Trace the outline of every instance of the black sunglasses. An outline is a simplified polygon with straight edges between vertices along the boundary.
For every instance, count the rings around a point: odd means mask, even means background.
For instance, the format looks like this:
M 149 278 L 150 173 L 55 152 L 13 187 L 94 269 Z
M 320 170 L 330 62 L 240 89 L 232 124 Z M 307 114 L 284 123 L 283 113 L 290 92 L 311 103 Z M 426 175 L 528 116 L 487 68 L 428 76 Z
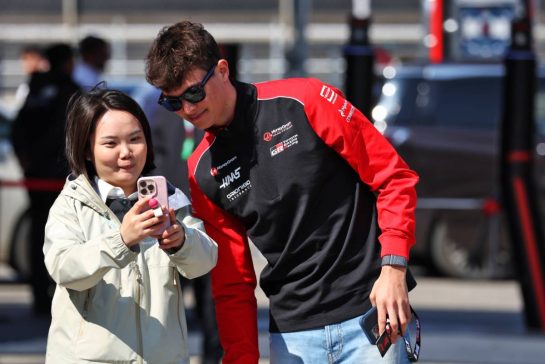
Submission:
M 195 104 L 203 100 L 206 96 L 204 86 L 214 73 L 215 63 L 208 71 L 200 83 L 190 87 L 183 93 L 179 96 L 165 96 L 162 92 L 158 100 L 158 104 L 159 104 L 169 111 L 174 112 L 180 110 L 183 106 L 183 100 Z

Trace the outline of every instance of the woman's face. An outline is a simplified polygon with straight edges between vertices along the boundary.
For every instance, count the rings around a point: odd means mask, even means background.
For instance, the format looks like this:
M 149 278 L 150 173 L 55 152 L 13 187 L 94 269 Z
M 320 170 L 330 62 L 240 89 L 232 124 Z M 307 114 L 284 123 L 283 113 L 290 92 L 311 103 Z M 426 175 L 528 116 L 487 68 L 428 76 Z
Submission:
M 108 110 L 97 123 L 96 128 L 91 137 L 91 160 L 96 170 L 98 177 L 114 186 L 122 188 L 127 196 L 136 191 L 136 182 L 145 166 L 147 154 L 147 146 L 145 136 L 140 123 L 134 115 L 125 111 L 117 110 Z

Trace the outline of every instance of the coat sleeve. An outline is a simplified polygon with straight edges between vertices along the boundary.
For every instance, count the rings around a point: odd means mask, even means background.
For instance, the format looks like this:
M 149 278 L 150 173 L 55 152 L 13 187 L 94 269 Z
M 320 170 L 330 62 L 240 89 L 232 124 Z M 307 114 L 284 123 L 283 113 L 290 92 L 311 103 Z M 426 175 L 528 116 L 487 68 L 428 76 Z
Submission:
M 220 338 L 224 351 L 223 364 L 256 364 L 259 359 L 257 327 L 257 302 L 255 297 L 256 279 L 246 232 L 242 224 L 210 201 L 200 189 L 190 171 L 190 185 L 192 202 L 196 217 L 203 220 L 207 233 L 218 243 L 218 263 L 211 273 L 213 296 L 215 301 L 216 313 Z
M 45 238 L 43 250 L 45 255 L 45 265 L 50 275 L 56 283 L 67 288 L 82 291 L 95 286 L 108 271 L 125 267 L 136 258 L 138 253 L 131 251 L 122 240 L 119 229 L 111 229 L 94 238 L 87 241 L 81 228 L 81 224 L 90 223 L 89 221 L 81 221 L 81 211 L 76 207 L 77 201 L 65 198 L 61 195 L 52 206 L 45 229 Z
M 203 221 L 193 216 L 191 212 L 191 205 L 186 205 L 176 211 L 178 223 L 183 226 L 185 233 L 185 240 L 183 246 L 176 253 L 169 255 L 171 260 L 176 266 L 179 272 L 185 277 L 189 279 L 195 278 L 203 275 L 209 272 L 216 264 L 218 247 L 214 240 L 209 237 L 206 232 L 204 226 Z
M 409 168 L 391 145 L 362 113 L 343 97 L 342 93 L 334 88 L 316 79 L 308 79 L 304 102 L 306 112 L 310 125 L 321 139 L 347 161 L 358 174 L 363 183 L 367 184 L 377 195 L 378 223 L 382 232 L 379 238 L 381 245 L 381 256 L 391 254 L 405 256 L 408 260 L 410 248 L 415 243 L 415 221 L 416 195 L 415 186 L 419 180 L 417 174 Z

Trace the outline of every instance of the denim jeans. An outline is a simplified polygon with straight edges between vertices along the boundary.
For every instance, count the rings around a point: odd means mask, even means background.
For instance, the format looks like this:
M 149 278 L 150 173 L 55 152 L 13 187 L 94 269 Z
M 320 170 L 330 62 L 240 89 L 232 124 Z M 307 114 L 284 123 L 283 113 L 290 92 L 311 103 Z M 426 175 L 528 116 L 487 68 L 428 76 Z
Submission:
M 360 316 L 336 324 L 328 325 L 322 328 L 286 333 L 271 333 L 269 337 L 270 349 L 270 364 L 277 364 L 353 364 L 374 364 L 378 363 L 391 364 L 408 364 L 409 362 L 405 349 L 403 338 L 399 337 L 395 344 L 391 346 L 383 359 L 376 346 L 370 343 L 359 324 Z

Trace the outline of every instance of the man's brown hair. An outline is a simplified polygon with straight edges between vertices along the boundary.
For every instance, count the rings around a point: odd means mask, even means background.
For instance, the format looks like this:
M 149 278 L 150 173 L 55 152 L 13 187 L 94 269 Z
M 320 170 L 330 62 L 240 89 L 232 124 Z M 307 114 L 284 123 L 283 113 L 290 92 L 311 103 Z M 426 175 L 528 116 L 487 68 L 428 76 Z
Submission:
M 209 32 L 205 30 L 202 24 L 187 21 L 183 21 L 163 28 L 156 37 L 148 53 L 146 61 L 146 78 L 151 84 L 164 91 L 171 91 L 180 87 L 187 72 L 196 67 L 207 70 L 214 65 L 220 60 L 220 53 L 219 48 L 215 40 Z

